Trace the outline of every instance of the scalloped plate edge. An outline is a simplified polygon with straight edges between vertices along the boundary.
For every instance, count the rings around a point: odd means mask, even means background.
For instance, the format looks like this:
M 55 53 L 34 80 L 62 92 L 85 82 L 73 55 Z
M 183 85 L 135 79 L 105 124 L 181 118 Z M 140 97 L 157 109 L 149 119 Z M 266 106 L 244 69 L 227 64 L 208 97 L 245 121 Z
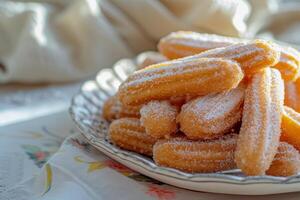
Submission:
M 263 176 L 251 177 L 243 177 L 222 173 L 192 174 L 179 171 L 179 170 L 156 166 L 153 162 L 141 155 L 135 153 L 120 149 L 106 141 L 104 137 L 96 137 L 93 135 L 99 135 L 98 131 L 93 129 L 91 130 L 79 121 L 76 116 L 75 106 L 80 106 L 75 103 L 75 99 L 83 95 L 84 92 L 83 85 L 80 90 L 72 99 L 69 111 L 71 117 L 82 134 L 90 144 L 102 152 L 106 155 L 128 167 L 140 173 L 165 183 L 179 187 L 197 191 L 203 191 L 216 193 L 235 194 L 260 195 L 293 192 L 300 191 L 300 174 L 286 178 L 284 177 Z M 100 91 L 101 86 L 96 80 L 95 82 L 97 83 Z M 101 71 L 100 71 L 98 76 L 101 75 Z M 103 133 L 101 134 L 105 135 L 108 133 Z M 214 189 L 218 187 L 218 191 Z

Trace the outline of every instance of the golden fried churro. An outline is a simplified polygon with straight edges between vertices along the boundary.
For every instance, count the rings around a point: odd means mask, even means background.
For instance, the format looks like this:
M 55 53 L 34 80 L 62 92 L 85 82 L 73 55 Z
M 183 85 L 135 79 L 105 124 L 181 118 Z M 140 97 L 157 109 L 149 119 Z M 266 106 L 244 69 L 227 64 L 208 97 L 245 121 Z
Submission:
M 111 121 L 115 119 L 127 117 L 139 118 L 140 117 L 140 113 L 139 113 L 141 106 L 132 106 L 122 105 L 117 96 L 118 95 L 114 95 L 106 100 L 103 106 L 102 114 L 105 120 Z
M 262 69 L 267 67 L 272 66 L 278 63 L 280 55 L 280 52 L 276 50 L 276 48 L 271 44 L 262 40 L 255 40 L 254 42 L 234 44 L 226 47 L 209 50 L 199 54 L 193 56 L 187 57 L 184 59 L 204 58 L 206 57 L 211 58 L 215 57 L 234 60 L 239 63 L 241 67 L 246 75 L 251 75 L 256 72 Z
M 135 118 L 123 118 L 115 120 L 110 124 L 109 131 L 109 136 L 113 143 L 122 148 L 139 153 L 151 156 L 152 154 L 152 147 L 156 141 L 157 140 L 152 137 L 147 134 L 146 134 L 144 129 L 141 125 L 139 119 Z
M 285 106 L 282 118 L 282 123 L 281 125 L 282 129 L 281 140 L 284 141 L 285 141 L 293 145 L 296 149 L 300 150 L 300 113 L 297 112 L 291 108 Z
M 295 111 L 300 112 L 300 78 L 293 82 L 285 82 L 285 105 L 294 109 Z
M 159 41 L 158 48 L 161 53 L 170 59 L 175 59 L 201 53 L 208 50 L 216 48 L 228 46 L 233 44 L 242 42 L 241 39 L 226 37 L 212 34 L 204 34 L 195 32 L 185 31 L 177 31 L 179 32 L 174 32 L 164 37 Z
M 278 148 L 281 129 L 281 119 L 283 110 L 284 90 L 283 80 L 281 78 L 279 71 L 275 69 L 266 68 L 253 76 L 245 92 L 245 97 L 242 124 L 239 135 L 235 157 L 236 165 L 247 175 L 263 175 L 268 168 L 269 168 Z
M 237 134 L 232 134 L 221 137 L 215 140 L 193 141 L 185 138 L 175 138 L 160 140 L 154 145 L 153 150 L 153 157 L 156 164 L 161 166 L 170 167 L 184 171 L 189 172 L 214 172 L 231 169 L 235 168 L 234 157 L 234 153 L 236 145 L 237 138 Z
M 171 59 L 175 59 L 179 58 L 193 55 L 201 53 L 205 51 L 217 48 L 224 47 L 235 44 L 240 43 L 249 43 L 249 40 L 227 37 L 211 34 L 205 34 L 193 32 L 180 31 L 172 33 L 165 37 L 160 40 L 158 47 L 161 53 L 167 57 Z M 280 56 L 279 61 L 274 67 L 278 69 L 281 73 L 284 80 L 288 81 L 292 80 L 293 82 L 298 76 L 300 68 L 300 56 L 298 51 L 290 47 L 282 47 L 278 45 L 273 44 L 276 49 L 280 52 Z M 265 66 L 271 66 L 270 64 Z
M 193 96 L 198 95 L 205 95 L 210 93 L 226 91 L 236 87 L 243 78 L 243 73 L 238 64 L 233 61 L 216 58 L 203 58 L 199 59 L 186 59 L 170 61 L 148 67 L 133 74 L 119 87 L 119 96 L 122 103 L 128 105 L 133 105 L 142 104 L 152 100 L 166 100 L 173 96 L 182 96 L 189 95 Z
M 150 51 L 146 52 L 144 52 L 138 55 L 136 59 L 136 63 L 137 63 L 139 69 L 142 69 L 150 65 L 151 65 L 163 62 L 168 60 L 167 58 L 158 52 Z
M 102 115 L 106 120 L 111 121 L 117 118 L 117 116 L 119 112 L 119 105 L 118 107 L 116 106 L 117 98 L 116 96 L 112 96 L 110 97 L 105 101 L 103 106 L 102 109 Z
M 228 92 L 218 93 L 196 98 L 190 101 L 182 106 L 181 111 L 177 119 L 180 123 L 181 131 L 184 132 L 189 139 L 210 139 L 218 137 L 224 134 L 230 130 L 241 118 L 242 110 L 242 105 L 244 97 L 244 90 L 245 88 L 244 85 L 239 87 Z
M 277 69 L 281 72 L 282 78 L 286 81 L 294 81 L 299 77 L 300 63 L 300 53 L 296 50 L 290 47 L 284 47 L 277 45 L 276 46 L 280 52 L 280 57 L 279 62 L 273 67 Z
M 283 142 L 280 142 L 276 155 L 270 167 L 267 171 L 266 174 L 274 176 L 290 176 L 295 175 L 300 172 L 300 155 L 298 151 L 291 145 L 287 143 Z
M 147 104 L 143 105 L 140 111 L 141 117 L 141 123 L 144 128 L 145 126 L 146 133 L 155 138 L 164 138 L 162 137 L 168 138 L 171 134 L 176 132 L 177 128 L 176 119 L 176 117 L 178 113 L 178 109 L 177 107 L 172 105 L 167 101 L 158 101 L 154 100 L 147 103 Z

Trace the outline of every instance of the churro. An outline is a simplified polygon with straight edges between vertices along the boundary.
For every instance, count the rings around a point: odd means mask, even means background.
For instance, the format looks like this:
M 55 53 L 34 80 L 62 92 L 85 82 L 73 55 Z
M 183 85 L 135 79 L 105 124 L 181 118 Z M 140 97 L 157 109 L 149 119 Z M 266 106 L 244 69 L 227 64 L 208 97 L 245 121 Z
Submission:
M 119 87 L 119 96 L 122 103 L 128 105 L 133 105 L 142 104 L 152 100 L 166 100 L 173 96 L 183 96 L 188 95 L 193 96 L 198 95 L 206 95 L 212 93 L 225 91 L 236 87 L 243 78 L 243 73 L 238 64 L 233 61 L 216 58 L 202 58 L 198 59 L 186 59 L 170 61 L 148 67 L 133 74 Z
M 117 96 L 118 95 L 114 95 L 114 96 L 108 98 L 105 102 L 102 109 L 102 114 L 104 118 L 105 119 L 109 121 L 116 119 L 127 117 L 139 118 L 140 116 L 140 115 L 139 111 L 141 107 L 139 106 L 134 106 L 122 105 Z
M 266 172 L 267 175 L 278 176 L 290 176 L 298 174 L 300 171 L 300 155 L 298 151 L 291 145 L 287 143 L 283 142 L 280 142 L 276 155 L 270 167 Z
M 132 151 L 150 156 L 152 155 L 152 147 L 156 141 L 157 140 L 145 133 L 144 127 L 141 126 L 140 121 L 139 119 L 133 118 L 122 118 L 120 119 L 115 120 L 110 124 L 109 131 L 109 136 L 112 142 L 118 146 L 119 146 L 124 149 Z
M 300 150 L 300 113 L 297 112 L 291 108 L 285 106 L 282 118 L 282 123 L 281 125 L 282 129 L 281 140 L 289 143 L 299 150 Z
M 176 117 L 178 113 L 178 109 L 177 107 L 172 105 L 167 101 L 154 101 L 156 100 L 147 103 L 147 104 L 143 105 L 140 111 L 141 117 L 141 123 L 144 128 L 145 126 L 146 133 L 155 138 L 164 138 L 162 137 L 168 138 L 171 134 L 176 132 L 177 128 L 176 119 Z
M 227 37 L 211 34 L 205 34 L 193 32 L 182 31 L 172 33 L 165 37 L 160 40 L 158 47 L 161 53 L 170 59 L 175 59 L 179 58 L 193 55 L 201 53 L 205 51 L 217 48 L 225 47 L 231 45 L 239 43 L 249 43 L 249 40 L 237 38 Z M 273 44 L 276 49 L 280 52 L 280 57 L 278 62 L 273 66 L 280 71 L 284 80 L 289 81 L 293 81 L 299 76 L 300 64 L 300 56 L 298 51 L 293 48 L 289 47 L 284 47 L 274 44 Z M 271 66 L 271 64 L 267 65 L 264 66 Z
M 192 173 L 201 172 L 214 172 L 231 169 L 235 168 L 234 157 L 234 153 L 236 145 L 237 138 L 237 134 L 231 134 L 219 138 L 215 140 L 195 141 L 189 140 L 186 138 L 175 138 L 160 140 L 154 145 L 153 150 L 153 158 L 156 164 L 162 166 L 169 167 Z
M 285 105 L 294 109 L 295 111 L 300 112 L 300 78 L 293 82 L 285 82 Z
M 300 65 L 300 53 L 296 50 L 294 48 L 288 47 L 284 47 L 277 45 L 276 44 L 276 48 L 280 51 L 280 57 L 279 61 L 275 66 L 274 64 L 274 68 L 278 69 L 281 73 L 282 77 L 285 81 L 294 81 L 299 77 Z
M 300 53 L 295 49 L 262 40 L 250 40 L 190 32 L 180 31 L 171 34 L 161 39 L 158 45 L 159 52 L 145 52 L 138 55 L 135 60 L 123 59 L 114 66 L 114 71 L 123 82 L 119 87 L 117 94 L 106 101 L 103 106 L 102 114 L 105 119 L 111 122 L 109 129 L 109 135 L 110 141 L 121 148 L 152 157 L 157 166 L 169 167 L 191 173 L 208 173 L 239 168 L 245 175 L 254 176 L 264 175 L 283 176 L 291 176 L 300 172 L 300 112 Z
M 104 103 L 102 109 L 102 115 L 106 120 L 111 121 L 117 118 L 117 116 L 119 112 L 119 107 L 116 106 L 117 98 L 116 96 L 112 96 L 108 98 Z
M 239 87 L 228 92 L 218 93 L 196 98 L 183 105 L 180 113 L 177 119 L 180 123 L 181 131 L 184 132 L 189 139 L 210 139 L 218 137 L 226 133 L 240 120 L 242 112 L 242 105 L 244 97 L 244 85 Z
M 189 56 L 203 52 L 211 49 L 223 47 L 242 42 L 241 39 L 226 37 L 212 34 L 206 34 L 188 31 L 179 31 L 171 33 L 165 37 L 160 40 L 158 46 L 159 51 L 169 59 L 175 59 L 183 57 Z
M 278 148 L 281 130 L 281 120 L 283 108 L 284 92 L 284 88 L 283 81 L 278 70 L 269 68 L 266 68 L 253 76 L 245 92 L 245 97 L 242 124 L 239 135 L 235 157 L 236 165 L 247 175 L 263 175 L 268 168 L 269 168 Z
M 259 71 L 264 68 L 277 64 L 279 60 L 280 54 L 272 44 L 261 40 L 257 40 L 247 43 L 243 43 L 235 44 L 228 46 L 220 48 L 209 50 L 199 54 L 193 56 L 187 57 L 184 59 L 206 58 L 204 57 L 211 58 L 218 58 L 229 59 L 234 60 L 239 63 L 242 69 L 246 75 L 251 75 Z

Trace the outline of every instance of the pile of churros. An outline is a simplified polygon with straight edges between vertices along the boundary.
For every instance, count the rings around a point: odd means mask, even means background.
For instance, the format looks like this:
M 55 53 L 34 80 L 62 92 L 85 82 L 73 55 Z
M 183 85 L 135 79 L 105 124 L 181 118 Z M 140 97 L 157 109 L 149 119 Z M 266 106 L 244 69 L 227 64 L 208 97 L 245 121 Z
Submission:
M 295 49 L 262 40 L 245 40 L 201 33 L 179 31 L 172 33 L 161 39 L 158 45 L 158 52 L 148 52 L 140 54 L 134 62 L 129 63 L 136 66 L 137 70 L 122 83 L 116 95 L 108 99 L 103 106 L 103 117 L 110 122 L 109 133 L 110 140 L 118 147 L 152 157 L 157 165 L 176 169 L 192 173 L 210 173 L 233 169 L 239 169 L 247 176 L 267 175 L 280 176 L 291 176 L 300 172 L 300 122 L 300 53 Z M 129 64 L 125 61 L 118 64 Z

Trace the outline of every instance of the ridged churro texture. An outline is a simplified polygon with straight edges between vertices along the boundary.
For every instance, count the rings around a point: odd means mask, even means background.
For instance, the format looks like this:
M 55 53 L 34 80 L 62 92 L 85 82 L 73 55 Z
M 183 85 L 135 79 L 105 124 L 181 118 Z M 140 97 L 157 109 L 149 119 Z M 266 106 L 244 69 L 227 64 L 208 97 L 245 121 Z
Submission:
M 114 95 L 114 96 L 108 98 L 105 102 L 102 109 L 102 114 L 104 118 L 105 119 L 109 121 L 116 119 L 127 117 L 139 118 L 140 117 L 140 113 L 139 113 L 141 106 L 130 106 L 122 105 L 117 96 L 118 95 Z
M 151 136 L 155 138 L 169 138 L 169 136 L 177 131 L 177 127 L 176 118 L 178 113 L 178 109 L 177 107 L 172 105 L 167 101 L 151 101 L 144 105 L 143 105 L 140 111 L 141 117 L 141 123 L 144 128 L 145 126 L 146 133 Z
M 293 82 L 285 82 L 285 105 L 294 109 L 295 111 L 300 112 L 300 78 Z
M 142 104 L 152 100 L 162 100 L 169 99 L 173 96 L 181 96 L 188 95 L 192 96 L 201 95 L 206 95 L 211 93 L 229 90 L 236 87 L 243 78 L 243 73 L 239 65 L 233 61 L 216 58 L 203 58 L 199 59 L 186 59 L 170 61 L 148 67 L 133 74 L 119 87 L 119 97 L 122 103 L 128 105 L 133 105 Z
M 158 52 L 152 51 L 148 51 L 146 52 L 141 53 L 137 56 L 136 61 L 137 65 L 139 69 L 142 69 L 148 66 L 159 63 L 169 60 L 167 58 Z
M 194 32 L 186 31 L 177 31 L 179 32 L 174 32 L 164 37 L 159 41 L 158 48 L 161 53 L 170 59 L 175 59 L 201 53 L 202 52 L 216 48 L 228 46 L 233 44 L 242 42 L 241 39 L 226 37 L 218 35 L 210 34 L 206 34 Z
M 195 173 L 198 172 L 206 173 L 204 172 L 214 172 L 231 169 L 235 168 L 234 157 L 234 153 L 236 145 L 237 135 L 235 134 L 231 134 L 222 137 L 215 140 L 195 141 L 189 140 L 185 138 L 174 138 L 167 140 L 160 140 L 154 145 L 153 152 L 153 158 L 157 165 L 178 169 L 183 171 Z
M 270 167 L 267 171 L 266 173 L 267 175 L 278 176 L 290 176 L 298 174 L 300 171 L 300 155 L 298 151 L 291 145 L 287 143 L 283 142 L 282 141 L 279 145 L 276 155 Z
M 277 45 L 276 46 L 276 47 L 280 52 L 281 53 L 279 61 L 279 62 L 273 67 L 277 69 L 281 72 L 282 78 L 286 81 L 294 81 L 299 77 L 300 65 L 300 54 L 296 49 L 289 47 L 284 47 Z
M 170 59 L 176 59 L 197 54 L 201 53 L 205 51 L 217 48 L 225 47 L 231 45 L 239 43 L 249 43 L 250 41 L 245 39 L 226 37 L 218 35 L 210 34 L 205 34 L 193 32 L 180 31 L 172 33 L 161 39 L 158 45 L 160 52 Z M 295 81 L 299 75 L 300 65 L 300 56 L 298 51 L 290 47 L 282 47 L 273 43 L 273 49 L 276 48 L 280 53 L 280 57 L 277 64 L 273 63 L 275 68 L 276 68 L 281 72 L 283 80 L 290 81 Z M 273 66 L 269 63 L 270 64 L 265 66 Z
M 180 124 L 181 131 L 185 133 L 189 139 L 209 139 L 216 138 L 223 135 L 227 132 L 241 119 L 242 111 L 242 105 L 244 98 L 244 94 L 245 86 L 243 85 L 239 87 L 230 91 L 221 93 L 208 95 L 203 97 L 199 97 L 190 101 L 182 106 L 181 112 L 177 118 Z
M 140 121 L 139 119 L 133 118 L 121 118 L 123 119 L 118 119 L 113 121 L 110 125 L 109 130 L 109 136 L 112 142 L 118 146 L 125 149 L 150 156 L 152 155 L 152 150 L 153 146 L 156 141 L 157 140 L 145 133 L 145 129 L 141 126 Z
M 236 165 L 247 175 L 263 175 L 268 168 L 269 168 L 278 148 L 281 130 L 281 119 L 283 110 L 284 90 L 283 80 L 281 78 L 279 71 L 275 69 L 266 68 L 253 76 L 245 92 L 245 97 L 242 124 L 239 135 L 235 157 Z
M 102 109 L 102 115 L 106 120 L 111 121 L 117 118 L 117 116 L 119 112 L 119 107 L 116 107 L 117 97 L 115 96 L 111 96 L 113 97 L 110 97 L 105 101 L 103 106 Z
M 257 40 L 247 43 L 243 43 L 235 44 L 228 46 L 220 48 L 209 50 L 199 54 L 192 56 L 186 58 L 196 58 L 218 58 L 229 59 L 234 60 L 239 63 L 242 69 L 246 75 L 251 75 L 255 73 L 264 68 L 272 66 L 278 63 L 280 55 L 280 52 L 276 50 L 276 48 L 270 43 L 266 42 L 262 40 Z
M 281 140 L 289 143 L 299 150 L 300 150 L 300 113 L 297 112 L 291 108 L 290 108 L 286 106 L 285 105 L 282 120 L 282 126 L 281 124 L 282 129 Z

